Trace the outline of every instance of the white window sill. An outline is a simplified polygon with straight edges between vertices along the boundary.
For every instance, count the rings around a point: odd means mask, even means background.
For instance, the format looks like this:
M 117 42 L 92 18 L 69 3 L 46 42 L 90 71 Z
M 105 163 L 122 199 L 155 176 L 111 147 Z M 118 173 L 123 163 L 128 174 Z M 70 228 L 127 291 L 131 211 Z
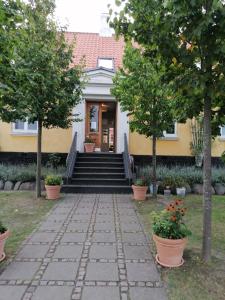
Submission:
M 178 136 L 174 136 L 168 137 L 170 136 L 166 137 L 161 137 L 160 140 L 168 140 L 175 141 L 179 140 Z
M 12 132 L 11 135 L 16 136 L 37 136 L 37 133 L 33 132 Z

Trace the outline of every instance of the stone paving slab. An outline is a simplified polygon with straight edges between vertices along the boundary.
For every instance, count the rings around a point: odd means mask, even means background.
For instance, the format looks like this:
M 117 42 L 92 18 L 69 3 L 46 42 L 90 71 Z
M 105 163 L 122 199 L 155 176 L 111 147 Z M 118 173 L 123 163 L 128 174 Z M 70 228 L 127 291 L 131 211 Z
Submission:
M 23 246 L 13 261 L 0 276 L 0 300 L 113 300 L 166 300 L 166 294 L 150 250 L 150 246 L 130 195 L 73 194 L 64 196 L 63 200 L 56 202 L 51 212 L 33 234 L 25 241 Z

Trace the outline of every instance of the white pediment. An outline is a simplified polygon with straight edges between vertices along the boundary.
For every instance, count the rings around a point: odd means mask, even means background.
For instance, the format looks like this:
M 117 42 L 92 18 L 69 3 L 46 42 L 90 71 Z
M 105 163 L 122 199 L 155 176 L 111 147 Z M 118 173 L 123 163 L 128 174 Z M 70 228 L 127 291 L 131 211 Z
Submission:
M 87 85 L 89 84 L 94 85 L 94 84 L 99 85 L 112 85 L 113 83 L 113 81 L 112 80 L 115 74 L 114 72 L 103 68 L 100 68 L 86 72 L 87 78 L 88 78 L 88 82 Z

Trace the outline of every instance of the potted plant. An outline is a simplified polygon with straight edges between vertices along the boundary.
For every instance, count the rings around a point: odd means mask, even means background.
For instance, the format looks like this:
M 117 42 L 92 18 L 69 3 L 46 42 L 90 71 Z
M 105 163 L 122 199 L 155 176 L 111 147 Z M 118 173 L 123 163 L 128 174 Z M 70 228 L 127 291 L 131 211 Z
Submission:
M 147 178 L 140 178 L 136 180 L 132 186 L 133 191 L 134 195 L 134 199 L 137 200 L 142 200 L 142 201 L 146 199 L 146 196 L 148 188 L 148 180 L 145 179 Z
M 176 179 L 176 194 L 181 197 L 185 197 L 186 192 L 185 181 L 181 178 L 180 177 Z
M 9 230 L 4 226 L 3 225 L 1 221 L 0 222 L 0 262 L 4 260 L 5 258 L 5 254 L 4 250 L 5 242 L 9 235 Z
M 92 153 L 90 152 L 94 152 L 95 144 L 93 140 L 93 139 L 88 136 L 85 138 L 84 144 L 85 152 Z
M 183 221 L 183 218 L 186 212 L 186 209 L 183 205 L 182 200 L 175 200 L 168 205 L 163 211 L 157 213 L 155 212 L 152 214 L 153 218 L 153 239 L 156 245 L 157 252 L 156 259 L 159 264 L 165 267 L 176 267 L 181 266 L 184 262 L 183 257 L 183 253 L 185 246 L 187 242 L 187 238 L 191 233 Z
M 48 175 L 45 179 L 45 186 L 47 195 L 47 199 L 49 199 L 54 200 L 59 198 L 60 191 L 62 182 L 62 178 L 60 176 L 54 175 Z

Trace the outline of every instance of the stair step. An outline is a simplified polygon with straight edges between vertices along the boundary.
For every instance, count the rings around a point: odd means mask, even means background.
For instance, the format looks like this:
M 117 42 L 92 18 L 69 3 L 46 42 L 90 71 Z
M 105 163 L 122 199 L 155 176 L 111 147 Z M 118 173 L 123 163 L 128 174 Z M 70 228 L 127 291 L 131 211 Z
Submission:
M 88 157 L 86 156 L 91 157 L 112 157 L 116 158 L 114 157 L 118 157 L 122 158 L 123 157 L 122 154 L 112 153 L 101 152 L 85 153 L 86 152 L 82 153 L 79 152 L 78 155 L 78 157 L 84 157 L 82 156 Z
M 81 156 L 83 157 L 78 157 L 77 160 L 78 164 L 80 162 L 94 162 L 98 163 L 103 162 L 117 162 L 122 164 L 123 163 L 123 159 L 120 157 L 106 157 L 102 156 L 104 157 L 96 156 L 98 157 L 88 156 Z
M 119 162 L 81 162 L 77 161 L 75 165 L 75 167 L 106 167 L 104 168 L 113 167 L 123 167 L 123 163 Z
M 73 175 L 73 178 L 85 178 L 89 179 L 96 178 L 100 178 L 104 179 L 107 178 L 112 178 L 110 179 L 118 178 L 116 179 L 123 178 L 121 179 L 125 178 L 125 174 L 123 173 L 102 173 L 90 172 L 84 173 L 80 172 L 82 173 L 75 172 Z
M 128 182 L 125 178 L 123 179 L 117 179 L 107 178 L 103 179 L 99 178 L 94 178 L 90 179 L 86 178 L 72 178 L 71 183 L 75 185 L 99 186 L 99 185 L 110 186 L 108 185 L 119 186 L 123 186 L 128 184 Z
M 84 185 L 74 185 L 70 184 L 72 185 L 63 185 L 61 191 L 64 193 L 92 193 L 111 194 L 131 194 L 132 192 L 132 190 L 130 186 L 114 186 L 92 185 L 94 186 L 88 185 L 90 186 Z
M 105 173 L 107 171 L 109 173 L 124 173 L 124 167 L 107 167 L 97 167 L 99 166 L 91 167 L 83 166 L 81 167 L 75 166 L 74 171 L 74 173 L 91 173 L 89 172 L 98 173 Z

